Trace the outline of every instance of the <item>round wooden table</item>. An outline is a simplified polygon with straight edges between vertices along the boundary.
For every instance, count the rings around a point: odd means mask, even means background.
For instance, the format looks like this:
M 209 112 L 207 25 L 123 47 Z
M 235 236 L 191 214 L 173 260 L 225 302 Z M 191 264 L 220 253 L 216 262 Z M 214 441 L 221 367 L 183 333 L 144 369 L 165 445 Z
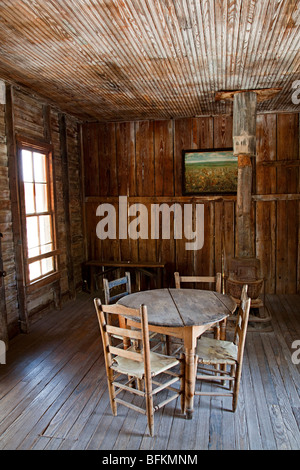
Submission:
M 142 303 L 147 306 L 148 314 L 149 330 L 183 339 L 186 365 L 185 370 L 185 409 L 187 418 L 191 420 L 193 411 L 193 404 L 195 385 L 195 373 L 194 369 L 196 341 L 199 336 L 213 325 L 221 321 L 234 312 L 237 306 L 230 296 L 224 295 L 213 291 L 193 289 L 159 289 L 136 292 L 120 299 L 118 303 L 125 306 L 133 308 L 139 308 Z

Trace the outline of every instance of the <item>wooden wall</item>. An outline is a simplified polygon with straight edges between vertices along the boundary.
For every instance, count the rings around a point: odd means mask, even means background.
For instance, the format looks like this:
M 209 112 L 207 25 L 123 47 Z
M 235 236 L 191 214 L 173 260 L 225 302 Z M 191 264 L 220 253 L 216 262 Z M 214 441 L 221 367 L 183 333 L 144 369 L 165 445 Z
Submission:
M 20 323 L 28 319 L 29 323 L 43 310 L 53 305 L 54 297 L 53 285 L 47 285 L 38 290 L 27 293 L 23 285 L 20 263 L 16 209 L 17 201 L 14 166 L 15 152 L 15 139 L 17 135 L 53 144 L 57 233 L 58 247 L 60 251 L 59 259 L 60 285 L 62 296 L 62 301 L 75 296 L 75 292 L 82 284 L 81 265 L 84 257 L 83 246 L 81 172 L 80 155 L 80 144 L 78 123 L 74 118 L 63 114 L 57 109 L 51 106 L 39 97 L 21 88 L 7 85 L 6 90 L 6 104 L 1 106 L 0 113 L 0 185 L 1 189 L 0 220 L 0 230 L 3 234 L 2 244 L 4 268 L 8 274 L 4 279 L 8 329 L 10 337 L 18 332 Z
M 12 217 L 10 193 L 8 173 L 8 160 L 5 129 L 5 105 L 1 103 L 0 108 L 0 201 L 0 231 L 3 236 L 1 246 L 2 246 L 3 268 L 6 272 L 6 277 L 1 279 L 4 285 L 4 290 L 1 290 L 0 315 L 3 319 L 0 322 L 0 339 L 4 339 L 7 333 L 7 323 L 15 323 L 18 309 L 18 301 L 15 270 L 14 247 L 12 225 Z
M 83 136 L 85 212 L 87 251 L 87 259 L 153 260 L 166 262 L 165 285 L 173 285 L 173 273 L 175 269 L 185 274 L 212 274 L 221 269 L 223 255 L 226 272 L 229 259 L 235 256 L 235 196 L 189 197 L 182 196 L 182 149 L 232 147 L 232 115 L 160 121 L 147 121 L 116 123 L 94 123 L 84 124 L 82 130 Z M 299 114 L 262 114 L 257 116 L 257 158 L 253 168 L 253 217 L 256 252 L 261 261 L 262 275 L 266 280 L 266 292 L 294 293 L 300 290 L 299 206 Z M 197 251 L 187 251 L 184 246 L 185 240 L 142 239 L 134 240 L 99 240 L 96 235 L 96 224 L 101 219 L 95 215 L 99 204 L 106 202 L 113 204 L 118 211 L 118 195 L 128 196 L 129 205 L 136 202 L 144 203 L 149 211 L 151 204 L 171 203 L 203 203 L 205 208 L 204 247 Z

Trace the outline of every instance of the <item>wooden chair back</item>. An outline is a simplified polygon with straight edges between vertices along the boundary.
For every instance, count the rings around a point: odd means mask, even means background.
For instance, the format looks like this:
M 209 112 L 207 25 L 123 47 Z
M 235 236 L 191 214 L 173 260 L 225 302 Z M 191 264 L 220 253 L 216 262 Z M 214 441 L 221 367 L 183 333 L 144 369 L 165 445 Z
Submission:
M 246 337 L 248 323 L 250 310 L 251 299 L 247 295 L 248 286 L 244 285 L 242 289 L 241 302 L 238 310 L 235 328 L 233 342 L 235 344 L 238 346 L 238 354 L 237 361 L 240 365 L 243 360 L 244 349 Z
M 181 407 L 183 412 L 185 400 L 184 367 L 185 362 L 182 356 L 179 360 L 173 357 L 157 354 L 150 350 L 148 321 L 147 306 L 141 305 L 139 309 L 129 308 L 118 304 L 110 305 L 102 305 L 100 299 L 96 298 L 94 302 L 98 318 L 102 338 L 110 401 L 113 414 L 117 416 L 117 404 L 124 405 L 147 416 L 150 435 L 154 435 L 154 412 L 181 395 Z M 145 406 L 141 407 L 125 399 L 125 396 L 119 397 L 121 391 L 137 395 L 144 398 Z M 167 389 L 173 392 L 167 399 L 164 395 L 162 402 L 153 405 L 153 397 Z M 122 326 L 111 325 L 111 316 L 122 317 Z M 157 381 L 157 377 L 161 374 L 172 376 L 169 380 Z M 134 329 L 128 329 L 126 323 L 128 319 L 134 320 Z M 115 347 L 114 340 L 116 336 L 122 341 L 119 345 Z M 174 384 L 180 380 L 180 388 L 175 389 Z M 180 373 L 173 369 L 180 365 Z M 124 383 L 124 375 L 126 378 L 126 383 Z
M 107 372 L 109 375 L 109 370 L 112 365 L 115 356 L 120 356 L 138 362 L 144 362 L 145 370 L 145 379 L 151 379 L 150 368 L 150 350 L 148 322 L 147 306 L 141 305 L 139 309 L 129 308 L 118 304 L 108 305 L 102 305 L 100 299 L 96 298 L 94 301 L 100 328 L 103 344 L 104 353 Z M 135 329 L 130 329 L 114 325 L 112 319 L 116 315 L 123 320 L 119 323 L 126 326 L 126 321 L 129 317 L 136 322 Z M 138 342 L 142 345 L 141 351 L 134 351 L 130 348 L 131 341 Z M 124 345 L 124 349 L 115 345 L 114 337 L 118 337 L 121 341 L 120 345 Z
M 130 274 L 129 272 L 125 272 L 125 276 L 120 278 L 109 281 L 105 278 L 103 280 L 104 293 L 105 299 L 105 303 L 106 305 L 111 304 L 117 302 L 117 300 L 131 293 L 131 281 Z M 113 295 L 113 291 L 116 287 L 120 287 L 121 286 L 125 286 L 125 292 L 124 290 L 120 293 Z
M 241 301 L 237 316 L 233 342 L 203 339 L 198 341 L 197 350 L 198 360 L 201 367 L 202 374 L 196 376 L 198 380 L 207 381 L 215 380 L 216 382 L 220 381 L 220 385 L 223 387 L 225 382 L 229 381 L 229 388 L 218 392 L 212 391 L 195 391 L 195 395 L 229 396 L 232 397 L 232 408 L 234 412 L 237 406 L 242 368 L 243 359 L 249 315 L 251 299 L 247 297 L 247 292 L 248 286 L 244 285 L 242 290 Z M 226 369 L 227 365 L 230 365 L 230 373 Z M 215 369 L 211 369 L 211 365 L 215 365 Z M 205 369 L 207 365 L 210 369 Z
M 175 281 L 175 287 L 177 288 L 181 288 L 181 283 L 186 283 L 184 282 L 193 283 L 214 283 L 215 285 L 215 291 L 219 293 L 221 293 L 222 278 L 221 273 L 217 273 L 216 276 L 180 276 L 178 271 L 174 273 Z

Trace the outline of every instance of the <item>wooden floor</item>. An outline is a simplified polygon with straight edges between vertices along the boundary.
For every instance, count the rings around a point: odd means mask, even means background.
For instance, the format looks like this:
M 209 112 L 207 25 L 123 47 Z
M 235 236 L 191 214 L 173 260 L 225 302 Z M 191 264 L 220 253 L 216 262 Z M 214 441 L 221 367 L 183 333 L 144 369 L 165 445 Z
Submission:
M 92 300 L 87 293 L 81 293 L 75 301 L 71 301 L 60 311 L 53 311 L 33 325 L 30 334 L 18 336 L 11 341 L 5 365 L 0 365 L 0 449 L 62 449 L 149 450 L 248 449 L 300 449 L 300 365 L 293 364 L 292 353 L 299 361 L 300 355 L 292 346 L 293 341 L 300 340 L 300 296 L 285 296 L 267 295 L 266 303 L 272 316 L 272 331 L 248 332 L 244 365 L 238 408 L 235 413 L 230 412 L 231 400 L 226 397 L 196 397 L 193 420 L 186 420 L 180 413 L 180 402 L 173 402 L 155 414 L 155 437 L 149 437 L 145 416 L 120 406 L 117 418 L 112 416 L 108 397 L 100 336 Z

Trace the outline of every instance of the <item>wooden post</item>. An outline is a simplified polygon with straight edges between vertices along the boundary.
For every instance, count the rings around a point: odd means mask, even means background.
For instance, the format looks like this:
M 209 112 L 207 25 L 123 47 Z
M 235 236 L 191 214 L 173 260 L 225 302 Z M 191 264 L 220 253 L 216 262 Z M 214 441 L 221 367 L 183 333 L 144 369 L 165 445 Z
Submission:
M 61 151 L 62 171 L 63 193 L 64 210 L 65 220 L 66 246 L 66 262 L 68 274 L 68 278 L 69 296 L 72 300 L 76 298 L 76 293 L 74 275 L 74 269 L 72 257 L 72 246 L 71 225 L 70 206 L 69 183 L 68 149 L 67 148 L 67 136 L 66 119 L 64 114 L 59 113 L 59 125 L 60 139 Z
M 25 291 L 23 250 L 22 241 L 21 216 L 20 217 L 19 196 L 18 171 L 16 142 L 15 137 L 13 98 L 13 89 L 11 85 L 6 86 L 6 133 L 7 141 L 8 163 L 9 185 L 10 185 L 11 201 L 12 220 L 15 255 L 16 276 L 19 305 L 19 318 L 20 328 L 23 333 L 29 333 L 29 322 L 27 308 L 27 300 Z
M 234 95 L 233 122 L 233 152 L 238 158 L 238 173 L 237 206 L 236 210 L 237 220 L 237 256 L 240 258 L 254 258 L 254 225 L 251 214 L 252 171 L 251 157 L 255 156 L 256 150 L 256 113 L 257 97 L 255 92 L 242 92 Z
M 8 342 L 7 319 L 7 314 L 5 296 L 5 286 L 3 278 L 6 274 L 3 268 L 2 252 L 1 243 L 2 233 L 0 233 L 0 340 L 4 341 L 6 345 L 6 350 L 8 347 Z

